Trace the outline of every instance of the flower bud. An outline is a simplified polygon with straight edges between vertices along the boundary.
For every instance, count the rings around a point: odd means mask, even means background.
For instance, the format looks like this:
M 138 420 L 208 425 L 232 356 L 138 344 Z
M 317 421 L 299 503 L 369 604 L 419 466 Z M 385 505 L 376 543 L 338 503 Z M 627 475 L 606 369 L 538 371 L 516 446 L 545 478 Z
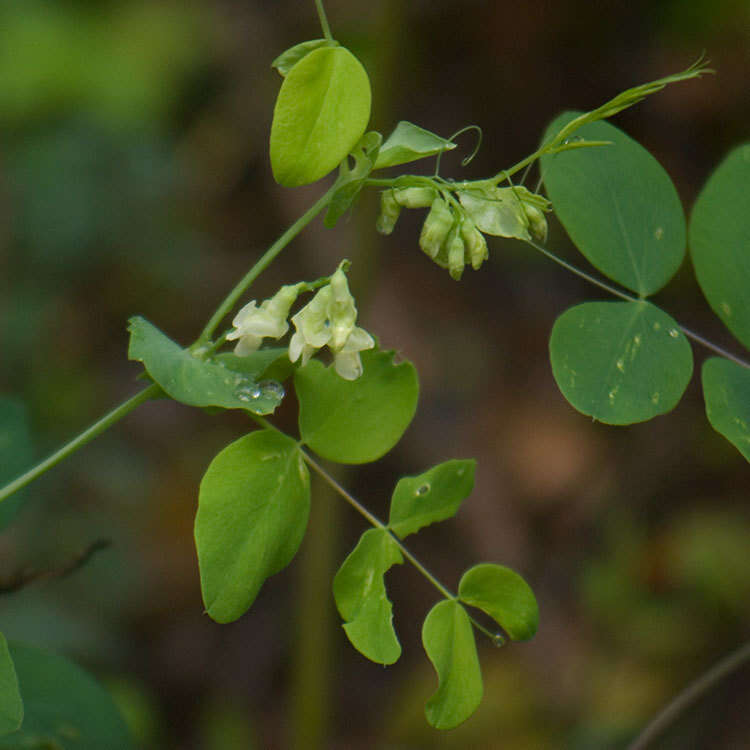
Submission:
M 467 215 L 461 225 L 461 236 L 464 241 L 469 259 L 474 270 L 478 270 L 482 264 L 488 257 L 488 250 L 486 241 L 483 235 L 476 227 L 473 221 Z
M 391 234 L 400 215 L 401 207 L 395 200 L 393 190 L 388 190 L 381 193 L 381 203 L 380 212 L 376 221 L 376 228 L 379 233 L 386 235 Z
M 454 223 L 454 217 L 448 205 L 439 195 L 432 202 L 431 209 L 426 218 L 419 239 L 420 248 L 432 258 L 436 258 Z
M 454 227 L 447 241 L 448 268 L 451 276 L 456 281 L 460 280 L 463 273 L 465 262 L 465 245 L 458 228 Z
M 397 189 L 393 191 L 395 200 L 400 206 L 411 209 L 430 207 L 436 197 L 436 191 L 430 187 L 411 187 L 409 188 Z
M 548 226 L 546 218 L 541 209 L 534 205 L 529 203 L 523 202 L 524 211 L 529 222 L 529 230 L 533 238 L 539 241 L 543 244 L 546 242 L 548 233 Z

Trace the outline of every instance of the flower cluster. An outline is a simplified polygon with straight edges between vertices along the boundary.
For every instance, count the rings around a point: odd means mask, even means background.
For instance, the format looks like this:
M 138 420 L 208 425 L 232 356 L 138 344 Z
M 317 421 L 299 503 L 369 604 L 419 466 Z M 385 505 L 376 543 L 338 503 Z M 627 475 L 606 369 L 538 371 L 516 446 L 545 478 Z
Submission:
M 371 335 L 363 329 L 356 326 L 357 312 L 354 299 L 351 295 L 343 268 L 340 265 L 327 284 L 319 288 L 312 300 L 291 318 L 296 329 L 289 343 L 289 359 L 295 363 L 299 358 L 304 366 L 318 350 L 327 346 L 333 356 L 334 370 L 344 379 L 355 380 L 362 374 L 361 351 L 375 347 L 375 343 Z M 235 355 L 246 356 L 259 349 L 264 338 L 280 339 L 290 329 L 287 320 L 291 308 L 301 292 L 309 286 L 305 283 L 283 286 L 276 295 L 258 305 L 254 300 L 243 307 L 233 320 L 233 329 L 227 335 L 227 340 L 237 340 Z
M 465 266 L 469 263 L 476 271 L 488 257 L 487 244 L 483 234 L 528 240 L 532 238 L 545 242 L 547 235 L 547 223 L 543 212 L 551 210 L 549 201 L 521 186 L 504 188 L 475 182 L 456 192 L 457 199 L 429 186 L 420 186 L 390 189 L 381 194 L 381 208 L 376 227 L 382 234 L 391 234 L 402 208 L 430 208 L 419 238 L 420 248 L 438 265 L 449 270 L 451 277 L 457 280 L 461 278 Z

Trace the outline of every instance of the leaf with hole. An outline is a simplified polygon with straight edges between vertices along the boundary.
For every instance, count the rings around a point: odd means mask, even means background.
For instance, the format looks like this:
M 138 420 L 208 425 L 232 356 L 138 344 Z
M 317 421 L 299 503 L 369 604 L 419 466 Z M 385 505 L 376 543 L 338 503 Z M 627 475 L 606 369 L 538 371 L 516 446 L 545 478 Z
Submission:
M 455 148 L 456 144 L 407 121 L 400 121 L 396 127 L 383 144 L 378 155 L 374 168 L 379 169 L 403 164 L 430 157 Z
M 212 406 L 245 409 L 256 414 L 268 414 L 273 412 L 283 398 L 283 388 L 275 381 L 256 382 L 253 376 L 242 369 L 234 370 L 229 368 L 233 360 L 225 358 L 219 362 L 200 359 L 178 345 L 145 319 L 136 316 L 129 321 L 130 341 L 128 355 L 130 359 L 142 362 L 149 376 L 173 399 L 188 405 L 202 407 Z M 260 355 L 266 367 L 265 357 Z
M 370 116 L 371 94 L 369 79 L 362 65 L 350 51 L 340 46 L 325 46 L 308 53 L 292 67 L 283 82 L 275 105 L 270 140 L 270 156 L 274 177 L 279 184 L 290 187 L 311 183 L 323 177 L 339 165 L 353 149 L 365 131 Z
M 384 579 L 384 575 L 393 565 L 403 563 L 403 558 L 396 542 L 386 529 L 374 528 L 364 533 L 355 548 L 346 559 L 334 578 L 333 591 L 338 610 L 345 623 L 343 627 L 349 639 L 356 649 L 370 660 L 382 664 L 394 664 L 401 654 L 401 648 L 392 623 L 392 605 L 387 596 Z
M 308 519 L 310 498 L 309 475 L 295 441 L 271 429 L 254 432 L 228 445 L 212 461 L 201 482 L 195 525 L 195 535 L 202 593 L 207 612 L 217 622 L 226 623 L 237 619 L 251 606 L 265 580 L 285 567 L 295 555 L 304 535 Z
M 577 132 L 578 136 L 593 141 L 610 141 L 611 145 L 573 149 L 556 154 L 543 156 L 541 160 L 543 179 L 555 212 L 573 242 L 588 260 L 605 275 L 641 296 L 653 295 L 670 280 L 681 264 L 685 254 L 686 234 L 683 209 L 673 183 L 663 168 L 647 150 L 620 130 L 607 122 L 595 122 L 581 127 Z M 543 141 L 547 141 L 581 112 L 566 112 L 554 120 L 547 129 Z
M 426 703 L 425 711 L 428 722 L 437 729 L 452 729 L 468 719 L 480 704 L 483 693 L 482 677 L 471 623 L 463 606 L 455 600 L 443 600 L 435 605 L 428 614 L 423 624 L 422 634 L 423 646 L 438 675 L 439 687 Z
M 692 375 L 693 361 L 691 348 L 679 326 L 669 315 L 647 301 L 632 302 L 587 302 L 568 309 L 555 322 L 549 342 L 550 357 L 555 381 L 566 399 L 580 412 L 606 424 L 622 425 L 645 421 L 672 410 L 679 401 Z
M 24 711 L 23 701 L 20 694 L 18 680 L 11 655 L 5 637 L 0 632 L 0 737 L 16 731 L 20 728 L 23 719 Z
M 750 370 L 724 358 L 712 357 L 705 361 L 702 368 L 702 381 L 707 417 L 713 428 L 733 444 L 748 461 L 750 461 Z
M 401 478 L 397 484 L 392 497 L 388 527 L 398 536 L 403 538 L 430 524 L 441 521 L 454 516 L 464 499 L 473 491 L 476 460 L 448 460 L 417 476 Z
M 326 368 L 320 361 L 312 360 L 296 371 L 294 381 L 300 406 L 299 427 L 303 442 L 324 458 L 341 463 L 358 464 L 374 461 L 389 451 L 399 440 L 415 414 L 419 391 L 416 370 L 408 360 L 395 365 L 392 352 L 370 350 L 362 352 L 363 375 L 352 381 L 344 380 L 331 368 Z
M 0 749 L 5 750 L 18 750 L 22 748 L 52 748 L 63 750 L 130 750 L 134 747 L 128 728 L 109 694 L 89 674 L 67 659 L 42 649 L 23 644 L 12 642 L 10 648 L 24 704 L 23 724 L 19 730 L 0 738 Z
M 524 579 L 518 574 L 505 566 L 489 563 L 485 563 L 474 566 L 464 573 L 459 584 L 459 599 L 471 606 L 477 607 L 493 618 L 514 641 L 528 640 L 534 636 L 538 627 L 539 614 L 537 602 L 533 592 Z
M 13 480 L 32 463 L 32 444 L 28 421 L 28 417 L 24 404 L 19 400 L 9 397 L 0 397 L 0 488 Z M 0 531 L 8 525 L 27 496 L 26 490 L 20 490 L 0 502 Z
M 690 219 L 689 242 L 697 279 L 706 298 L 714 311 L 729 329 L 746 347 L 750 348 L 750 239 L 750 204 L 748 200 L 748 187 L 750 183 L 750 144 L 745 144 L 733 150 L 722 162 L 711 176 L 697 199 Z

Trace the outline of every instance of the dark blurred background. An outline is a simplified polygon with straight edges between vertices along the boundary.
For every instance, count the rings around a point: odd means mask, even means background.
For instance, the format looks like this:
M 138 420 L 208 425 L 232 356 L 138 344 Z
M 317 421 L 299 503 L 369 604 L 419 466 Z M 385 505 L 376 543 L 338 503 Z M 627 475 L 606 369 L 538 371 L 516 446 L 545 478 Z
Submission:
M 414 570 L 401 567 L 387 577 L 405 655 L 386 670 L 355 653 L 340 627 L 329 590 L 333 572 L 366 527 L 316 480 L 310 533 L 292 566 L 268 582 L 251 611 L 233 625 L 217 626 L 203 614 L 191 531 L 199 481 L 214 453 L 249 429 L 247 420 L 234 412 L 215 417 L 167 401 L 151 402 L 29 488 L 23 509 L 0 537 L 0 579 L 28 568 L 60 568 L 98 538 L 113 542 L 74 575 L 0 597 L 0 630 L 65 653 L 95 672 L 115 694 L 145 750 L 160 748 L 480 748 L 514 750 L 621 748 L 678 689 L 747 638 L 750 622 L 750 466 L 706 422 L 697 376 L 675 412 L 642 425 L 611 429 L 575 412 L 558 393 L 547 361 L 547 339 L 555 317 L 570 305 L 601 294 L 517 242 L 491 240 L 491 261 L 456 284 L 418 250 L 419 212 L 404 214 L 392 238 L 381 239 L 373 230 L 378 196 L 369 192 L 334 232 L 317 223 L 300 237 L 257 283 L 253 295 L 264 299 L 285 282 L 320 277 L 348 256 L 362 325 L 416 364 L 422 381 L 418 416 L 397 448 L 377 465 L 339 471 L 340 479 L 381 516 L 396 480 L 454 456 L 479 459 L 477 487 L 455 520 L 424 531 L 410 546 L 452 588 L 465 568 L 483 559 L 508 564 L 526 576 L 540 600 L 541 624 L 536 640 L 498 650 L 480 641 L 486 696 L 477 714 L 457 731 L 439 734 L 425 725 L 423 703 L 437 685 L 420 643 L 421 622 L 436 594 Z M 286 191 L 273 182 L 266 152 L 273 102 L 281 80 L 269 62 L 289 45 L 321 35 L 312 0 L 2 0 L 0 21 L 0 394 L 22 400 L 33 428 L 35 457 L 41 458 L 138 388 L 138 367 L 126 360 L 126 320 L 141 313 L 180 342 L 189 343 L 226 292 L 262 252 L 323 190 L 323 184 Z M 404 118 L 446 136 L 471 123 L 485 131 L 481 154 L 467 169 L 460 166 L 474 136 L 443 161 L 442 173 L 459 178 L 491 175 L 533 151 L 546 124 L 563 108 L 592 109 L 625 88 L 686 68 L 705 50 L 718 75 L 670 87 L 614 121 L 653 152 L 673 178 L 687 210 L 712 169 L 731 147 L 747 139 L 750 116 L 750 6 L 746 0 L 539 0 L 535 3 L 428 0 L 327 0 L 334 35 L 364 60 L 374 91 L 373 127 L 386 133 Z M 750 748 L 750 674 L 733 675 L 683 717 L 655 748 Z M 710 313 L 688 264 L 656 301 L 683 323 L 740 354 L 740 347 Z M 550 247 L 586 268 L 558 225 L 552 223 Z M 288 398 L 276 421 L 293 432 L 297 406 Z M 697 368 L 708 353 L 694 346 Z

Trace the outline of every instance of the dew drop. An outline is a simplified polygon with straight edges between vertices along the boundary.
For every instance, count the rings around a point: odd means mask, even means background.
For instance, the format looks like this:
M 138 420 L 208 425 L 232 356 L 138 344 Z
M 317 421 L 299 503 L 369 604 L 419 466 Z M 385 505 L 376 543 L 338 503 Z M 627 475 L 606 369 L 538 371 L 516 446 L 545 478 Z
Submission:
M 664 231 L 662 227 L 657 227 L 654 233 L 654 236 L 656 240 L 661 240 L 663 236 Z
M 617 392 L 620 388 L 617 386 L 611 390 L 608 395 L 608 397 L 610 404 L 614 404 L 615 399 Z
M 625 370 L 625 364 L 624 360 L 621 358 L 617 360 L 616 365 L 617 369 L 624 374 Z
M 235 395 L 238 400 L 247 403 L 259 399 L 262 394 L 261 390 L 256 384 L 251 386 L 244 386 L 240 387 L 235 390 Z
M 429 491 L 430 489 L 430 485 L 428 484 L 424 484 L 417 488 L 417 489 L 415 493 L 417 496 L 422 496 L 426 495 Z
M 260 381 L 258 386 L 261 390 L 263 396 L 280 400 L 285 396 L 285 390 L 282 384 L 276 381 L 270 380 Z
M 669 330 L 669 334 L 671 338 L 676 338 L 679 336 L 679 332 L 677 329 L 673 328 Z
M 640 334 L 636 334 L 634 337 L 633 341 L 636 347 L 640 346 L 642 341 L 642 338 Z
M 495 633 L 492 638 L 493 645 L 498 648 L 503 646 L 506 642 L 504 636 L 500 633 Z

